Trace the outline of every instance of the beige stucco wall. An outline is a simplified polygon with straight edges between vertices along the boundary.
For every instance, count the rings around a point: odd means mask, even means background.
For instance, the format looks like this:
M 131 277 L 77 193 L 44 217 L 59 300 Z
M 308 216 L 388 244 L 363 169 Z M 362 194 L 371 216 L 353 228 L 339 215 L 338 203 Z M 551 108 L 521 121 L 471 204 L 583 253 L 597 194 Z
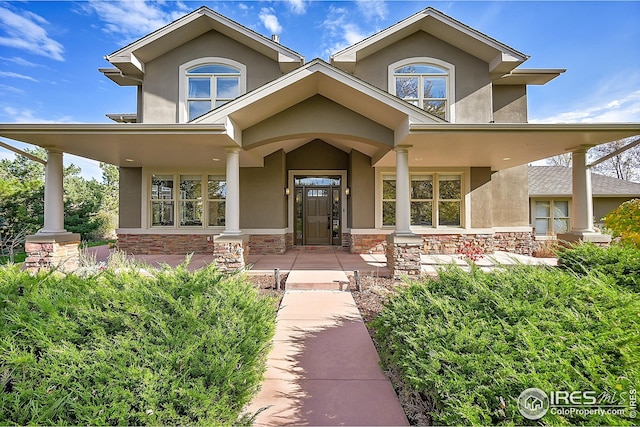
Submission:
M 371 158 L 368 156 L 356 150 L 352 150 L 349 154 L 349 164 L 348 185 L 350 189 L 350 195 L 348 198 L 348 210 L 347 227 L 354 228 L 375 228 L 375 170 L 371 165 Z
M 500 85 L 498 86 L 493 86 L 493 98 L 494 120 L 497 123 L 527 123 L 527 92 L 526 85 Z
M 625 197 L 594 197 L 593 202 L 594 219 L 596 223 L 602 223 L 602 218 L 615 209 L 621 204 L 633 198 Z
M 240 168 L 240 225 L 241 229 L 249 228 L 253 229 L 260 228 L 285 228 L 287 224 L 287 202 L 284 192 L 286 184 L 285 154 L 281 149 L 264 158 L 264 167 L 248 168 Z
M 493 223 L 492 206 L 493 202 L 492 179 L 492 172 L 490 167 L 472 167 L 470 170 L 470 198 L 471 220 L 471 228 L 493 227 Z
M 284 135 L 300 136 L 307 135 L 312 135 L 320 138 L 324 135 L 337 135 L 346 136 L 363 141 L 373 141 L 393 147 L 394 139 L 393 131 L 320 95 L 315 95 L 243 131 L 243 147 L 249 147 L 262 141 L 275 141 Z
M 119 228 L 140 228 L 142 215 L 141 211 L 142 189 L 142 168 L 120 167 L 119 170 Z
M 146 64 L 145 69 L 145 77 L 143 85 L 143 118 L 145 123 L 174 123 L 178 122 L 177 107 L 179 99 L 179 66 L 193 60 L 205 57 L 220 57 L 234 60 L 245 65 L 247 69 L 246 89 L 250 91 L 282 76 L 277 62 L 215 31 L 211 31 L 191 41 Z
M 493 174 L 491 178 L 492 215 L 493 227 L 519 226 L 530 226 L 529 215 L 528 178 L 528 169 L 527 165 L 519 166 L 499 171 Z
M 391 45 L 356 63 L 354 75 L 388 92 L 388 66 L 400 60 L 412 57 L 426 57 L 435 58 L 455 65 L 455 122 L 460 123 L 489 123 L 492 119 L 492 104 L 491 81 L 487 63 L 423 31 L 420 31 L 396 43 Z
M 321 140 L 314 140 L 286 154 L 286 170 L 347 170 L 349 166 L 349 157 L 347 153 Z

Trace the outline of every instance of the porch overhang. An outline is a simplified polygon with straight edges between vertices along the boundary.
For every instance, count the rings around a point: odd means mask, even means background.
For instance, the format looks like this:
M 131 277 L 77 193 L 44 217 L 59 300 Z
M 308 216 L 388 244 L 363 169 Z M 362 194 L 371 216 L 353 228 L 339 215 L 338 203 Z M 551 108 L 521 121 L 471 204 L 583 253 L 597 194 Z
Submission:
M 234 134 L 238 130 L 229 124 L 0 124 L 0 136 L 22 142 L 124 167 L 142 167 L 204 169 L 223 166 L 227 148 L 240 147 L 240 166 L 245 167 L 262 167 L 264 152 L 242 148 L 241 138 Z M 409 165 L 427 167 L 490 167 L 495 171 L 586 148 L 640 134 L 640 123 L 616 124 L 422 124 L 406 123 L 406 131 L 403 137 L 396 140 L 395 145 L 409 146 Z M 372 166 L 395 166 L 395 151 L 391 147 L 372 158 Z M 364 152 L 363 142 L 344 137 L 339 140 L 329 142 L 346 151 L 352 148 Z M 287 151 L 304 143 L 308 137 L 294 140 L 288 139 L 271 143 Z

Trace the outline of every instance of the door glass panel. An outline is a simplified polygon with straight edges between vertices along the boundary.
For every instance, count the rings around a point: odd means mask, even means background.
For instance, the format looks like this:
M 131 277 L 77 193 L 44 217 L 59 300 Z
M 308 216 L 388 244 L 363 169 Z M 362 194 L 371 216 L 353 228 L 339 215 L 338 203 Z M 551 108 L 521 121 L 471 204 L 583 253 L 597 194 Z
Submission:
M 332 188 L 333 195 L 332 200 L 332 234 L 333 244 L 337 245 L 341 244 L 340 216 L 340 188 Z
M 303 245 L 303 188 L 296 188 L 295 193 L 294 205 L 295 225 L 295 245 Z

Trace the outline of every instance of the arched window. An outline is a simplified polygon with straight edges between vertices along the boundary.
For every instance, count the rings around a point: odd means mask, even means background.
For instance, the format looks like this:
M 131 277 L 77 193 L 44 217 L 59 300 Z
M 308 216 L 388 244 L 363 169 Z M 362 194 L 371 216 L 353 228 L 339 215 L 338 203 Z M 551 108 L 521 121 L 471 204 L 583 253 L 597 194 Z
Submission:
M 452 82 L 453 66 L 433 59 L 425 58 L 414 58 L 390 65 L 390 92 L 395 95 L 417 106 L 434 115 L 446 120 L 452 121 L 451 103 L 452 95 Z
M 224 58 L 205 58 L 190 62 L 181 66 L 181 97 L 180 122 L 190 121 L 238 97 L 246 92 L 246 74 L 244 65 Z

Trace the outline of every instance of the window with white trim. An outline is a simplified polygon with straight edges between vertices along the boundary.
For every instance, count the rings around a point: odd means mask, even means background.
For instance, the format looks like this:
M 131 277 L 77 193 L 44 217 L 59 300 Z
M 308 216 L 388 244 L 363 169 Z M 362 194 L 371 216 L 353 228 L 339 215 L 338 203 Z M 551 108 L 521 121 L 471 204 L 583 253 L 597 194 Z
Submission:
M 398 97 L 417 106 L 434 115 L 446 120 L 453 122 L 453 110 L 452 106 L 454 97 L 454 65 L 434 58 L 411 58 L 389 65 L 389 91 Z
M 553 235 L 567 232 L 569 228 L 569 200 L 539 200 L 535 202 L 535 216 L 534 220 L 535 234 L 540 236 L 549 235 Z
M 435 223 L 439 226 L 461 226 L 462 194 L 462 182 L 460 174 L 417 174 L 410 174 L 410 204 L 411 226 L 433 227 Z M 384 174 L 382 178 L 382 226 L 395 226 L 396 180 L 396 175 Z
M 246 66 L 236 61 L 227 58 L 207 57 L 190 61 L 180 66 L 180 95 L 179 122 L 188 122 L 246 93 Z
M 176 227 L 180 228 L 225 227 L 225 218 L 226 180 L 225 175 L 175 174 L 151 174 L 150 211 L 151 227 Z

